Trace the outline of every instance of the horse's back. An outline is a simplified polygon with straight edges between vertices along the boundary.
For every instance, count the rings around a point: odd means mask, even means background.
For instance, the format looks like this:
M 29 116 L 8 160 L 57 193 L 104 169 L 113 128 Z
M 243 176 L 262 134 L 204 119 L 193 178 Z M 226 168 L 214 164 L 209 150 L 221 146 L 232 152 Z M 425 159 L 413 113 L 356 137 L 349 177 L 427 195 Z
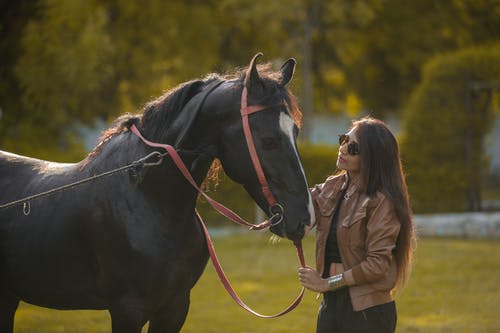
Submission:
M 11 188 L 15 187 L 20 188 L 29 181 L 28 176 L 36 165 L 39 165 L 38 160 L 33 159 L 10 153 L 4 151 L 0 151 L 0 187 L 2 190 L 0 194 L 0 198 L 8 197 L 10 196 Z
M 17 194 L 22 193 L 27 186 L 35 180 L 52 178 L 50 176 L 57 176 L 67 172 L 70 167 L 75 164 L 56 163 L 28 157 L 15 154 L 0 150 L 0 187 L 2 190 L 0 193 L 0 203 L 3 204 L 8 200 L 15 200 Z M 44 187 L 44 183 L 50 183 L 40 181 L 37 187 Z
M 21 204 L 0 210 L 0 277 L 3 287 L 14 290 L 22 299 L 39 305 L 57 308 L 58 299 L 57 295 L 53 296 L 53 303 L 44 299 L 47 289 L 55 293 L 59 290 L 63 290 L 70 295 L 88 294 L 84 291 L 94 288 L 92 272 L 86 269 L 89 265 L 89 250 L 85 236 L 85 223 L 90 218 L 81 216 L 91 210 L 87 197 L 78 198 L 73 189 L 38 198 L 29 201 L 28 212 Z M 0 151 L 0 204 L 4 204 L 33 195 L 39 194 L 69 183 L 82 176 L 75 164 L 54 163 Z M 39 284 L 45 285 L 43 289 L 39 288 Z M 64 267 L 64 272 L 60 272 L 60 267 Z M 66 275 L 73 277 L 67 281 Z M 93 299 L 91 303 L 100 303 Z M 92 294 L 89 298 L 96 298 Z M 70 308 L 72 303 L 67 302 Z

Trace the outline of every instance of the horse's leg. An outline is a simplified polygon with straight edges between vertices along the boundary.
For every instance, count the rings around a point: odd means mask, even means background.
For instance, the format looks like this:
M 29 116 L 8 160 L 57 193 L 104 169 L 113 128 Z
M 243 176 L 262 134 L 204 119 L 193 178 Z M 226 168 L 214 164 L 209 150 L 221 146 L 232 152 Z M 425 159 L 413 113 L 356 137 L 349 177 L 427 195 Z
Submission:
M 186 293 L 180 293 L 173 299 L 171 299 L 170 303 L 165 305 L 157 311 L 152 320 L 150 321 L 149 326 L 148 333 L 176 333 L 180 331 L 185 321 L 188 312 L 190 301 L 189 291 Z
M 132 299 L 126 299 L 112 305 L 109 309 L 112 325 L 112 333 L 140 333 L 146 321 L 145 316 L 144 308 L 141 303 L 136 301 Z
M 7 294 L 0 292 L 0 332 L 12 333 L 13 331 L 15 313 L 17 309 L 19 303 L 19 299 Z

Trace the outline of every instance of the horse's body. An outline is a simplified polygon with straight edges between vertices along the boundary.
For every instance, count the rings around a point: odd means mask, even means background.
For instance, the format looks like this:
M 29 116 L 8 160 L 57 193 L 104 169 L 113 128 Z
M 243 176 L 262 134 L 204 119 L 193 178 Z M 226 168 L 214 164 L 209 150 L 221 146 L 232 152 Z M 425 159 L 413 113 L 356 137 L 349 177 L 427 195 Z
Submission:
M 190 291 L 202 273 L 208 258 L 204 235 L 194 213 L 197 193 L 184 179 L 167 156 L 162 165 L 144 169 L 134 176 L 124 172 L 98 179 L 30 202 L 29 214 L 25 215 L 19 206 L 0 210 L 0 332 L 11 332 L 15 311 L 20 300 L 54 309 L 108 309 L 111 315 L 113 332 L 139 332 L 146 322 L 150 321 L 150 332 L 179 332 L 188 312 Z M 250 161 L 238 120 L 239 112 L 239 96 L 243 83 L 249 88 L 249 100 L 255 102 L 264 96 L 272 80 L 262 81 L 256 70 L 254 57 L 244 80 L 226 80 L 207 97 L 196 116 L 190 104 L 199 104 L 200 94 L 214 78 L 186 83 L 168 96 L 149 104 L 139 119 L 129 116 L 110 132 L 93 154 L 78 164 L 58 164 L 0 152 L 0 204 L 45 191 L 129 164 L 153 151 L 128 129 L 132 123 L 137 124 L 144 136 L 160 142 L 174 144 L 180 149 L 180 154 L 198 184 L 203 181 L 214 159 L 219 157 L 227 174 L 242 185 L 263 209 L 268 210 Z M 296 241 L 303 237 L 303 226 L 312 218 L 311 202 L 292 136 L 293 121 L 284 105 L 270 100 L 270 109 L 253 116 L 252 124 L 258 152 L 272 191 L 284 208 L 284 222 L 271 231 Z M 275 87 L 283 87 L 291 78 L 293 66 L 289 64 L 282 68 L 282 82 L 275 81 Z

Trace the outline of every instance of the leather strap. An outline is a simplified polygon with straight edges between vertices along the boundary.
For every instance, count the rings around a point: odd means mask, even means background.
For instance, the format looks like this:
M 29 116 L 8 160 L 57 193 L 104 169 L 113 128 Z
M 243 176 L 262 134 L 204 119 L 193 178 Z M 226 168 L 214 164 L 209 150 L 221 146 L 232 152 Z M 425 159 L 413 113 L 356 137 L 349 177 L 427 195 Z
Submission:
M 297 307 L 300 303 L 303 297 L 305 289 L 303 286 L 299 294 L 296 298 L 288 307 L 276 314 L 272 315 L 263 315 L 255 311 L 245 304 L 237 294 L 231 285 L 221 266 L 216 254 L 210 235 L 199 213 L 196 211 L 197 217 L 204 231 L 211 260 L 222 284 L 233 299 L 240 307 L 254 315 L 261 318 L 274 318 L 282 316 L 288 313 Z M 305 263 L 301 243 L 296 244 L 298 257 L 302 268 L 305 267 Z
M 202 191 L 192 177 L 189 171 L 173 146 L 166 144 L 152 142 L 144 138 L 134 124 L 129 129 L 142 140 L 147 146 L 162 148 L 166 150 L 179 170 L 188 181 L 217 211 L 231 220 L 239 224 L 250 226 L 252 230 L 261 229 L 269 226 L 270 222 L 267 220 L 257 225 L 252 224 L 246 221 L 229 209 L 208 196 L 205 192 Z M 198 212 L 196 210 L 196 215 L 201 225 L 205 235 L 208 249 L 210 256 L 212 262 L 221 282 L 227 291 L 238 305 L 247 311 L 260 318 L 275 318 L 286 314 L 298 306 L 302 300 L 305 289 L 304 286 L 296 298 L 287 308 L 276 314 L 272 315 L 263 315 L 253 310 L 244 303 L 234 290 L 224 272 L 217 257 L 210 235 L 206 226 Z M 295 243 L 299 261 L 302 267 L 306 267 L 301 242 Z
M 166 150 L 172 159 L 175 165 L 185 178 L 207 201 L 214 209 L 232 221 L 242 225 L 248 226 L 252 230 L 257 230 L 265 228 L 271 225 L 270 219 L 256 225 L 248 222 L 228 208 L 211 198 L 200 188 L 192 177 L 189 171 L 173 146 L 166 144 L 152 142 L 144 138 L 135 125 L 131 125 L 130 130 L 149 146 L 162 148 Z M 247 106 L 247 88 L 243 86 L 240 109 L 245 137 L 253 165 L 264 195 L 270 207 L 276 205 L 277 201 L 271 191 L 265 176 L 257 154 L 249 123 L 248 115 L 261 111 L 269 107 L 259 105 Z M 201 225 L 204 232 L 210 257 L 219 278 L 227 291 L 239 306 L 256 316 L 262 318 L 275 318 L 288 313 L 298 306 L 302 300 L 305 289 L 303 286 L 297 297 L 287 308 L 276 314 L 272 315 L 263 315 L 253 310 L 245 304 L 233 289 L 221 266 L 216 254 L 210 235 L 206 226 L 198 212 L 196 210 L 196 215 Z M 295 243 L 298 257 L 301 266 L 305 268 L 305 263 L 301 241 Z
M 245 85 L 243 88 L 241 99 L 241 111 L 240 109 L 242 120 L 244 133 L 247 144 L 253 165 L 259 181 L 261 185 L 262 191 L 270 207 L 274 206 L 277 202 L 277 201 L 271 191 L 267 181 L 258 157 L 255 146 L 249 123 L 248 115 L 261 111 L 269 107 L 266 106 L 259 105 L 247 106 L 247 95 L 248 93 Z
M 142 140 L 147 146 L 162 148 L 166 150 L 172 159 L 175 165 L 185 178 L 207 201 L 215 210 L 235 223 L 249 227 L 253 230 L 259 230 L 265 228 L 270 225 L 270 221 L 268 220 L 256 225 L 248 222 L 230 209 L 221 204 L 210 197 L 200 188 L 192 177 L 188 169 L 173 146 L 166 144 L 152 142 L 144 138 L 135 125 L 131 125 L 130 130 Z

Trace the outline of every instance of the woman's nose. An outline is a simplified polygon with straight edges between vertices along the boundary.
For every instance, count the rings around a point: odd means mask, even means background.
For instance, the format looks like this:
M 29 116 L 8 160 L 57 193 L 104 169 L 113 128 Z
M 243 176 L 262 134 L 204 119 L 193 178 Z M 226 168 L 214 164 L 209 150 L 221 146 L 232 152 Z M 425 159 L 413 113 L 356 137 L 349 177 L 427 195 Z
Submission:
M 339 151 L 343 154 L 345 155 L 346 153 L 346 149 L 347 145 L 344 143 L 345 144 L 341 144 L 339 148 Z

